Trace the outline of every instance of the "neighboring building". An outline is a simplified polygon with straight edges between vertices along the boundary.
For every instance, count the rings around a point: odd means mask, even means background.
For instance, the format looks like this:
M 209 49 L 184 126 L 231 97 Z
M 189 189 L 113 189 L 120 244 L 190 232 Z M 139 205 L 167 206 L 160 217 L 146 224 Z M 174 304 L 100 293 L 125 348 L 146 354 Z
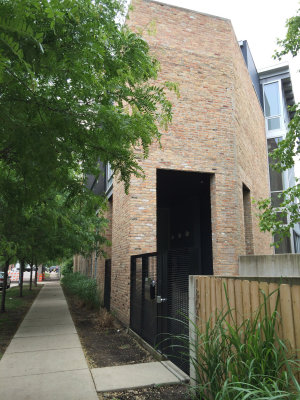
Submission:
M 150 147 L 149 158 L 140 162 L 146 176 L 144 180 L 133 177 L 128 196 L 124 191 L 124 185 L 111 177 L 111 171 L 106 170 L 105 190 L 110 200 L 108 213 L 111 224 L 107 231 L 113 245 L 107 251 L 111 264 L 111 284 L 105 285 L 105 259 L 97 260 L 99 284 L 104 297 L 111 288 L 110 307 L 124 324 L 129 325 L 152 345 L 157 334 L 161 332 L 175 334 L 180 328 L 171 318 L 179 317 L 178 312 L 188 313 L 188 275 L 195 274 L 236 275 L 238 271 L 238 256 L 246 254 L 272 254 L 270 234 L 260 232 L 255 207 L 251 200 L 270 196 L 264 117 L 230 21 L 225 19 L 150 1 L 134 1 L 134 8 L 130 16 L 129 24 L 135 31 L 155 23 L 156 35 L 144 35 L 161 64 L 160 80 L 179 82 L 180 99 L 172 95 L 174 116 L 170 129 L 162 134 L 161 145 L 155 143 Z M 75 268 L 92 275 L 95 270 L 95 263 L 86 264 L 80 256 L 74 258 Z M 161 320 L 158 316 L 168 317 Z
M 265 119 L 265 123 L 268 151 L 271 152 L 277 148 L 279 142 L 285 138 L 288 131 L 288 125 L 290 120 L 293 116 L 287 107 L 295 104 L 289 68 L 288 63 L 281 63 L 272 67 L 263 69 L 257 72 L 247 41 L 243 41 L 239 43 L 253 83 L 254 88 L 264 111 Z M 273 161 L 269 156 L 269 164 L 270 188 L 272 203 L 277 207 L 280 203 L 280 198 L 278 197 L 283 190 L 295 185 L 295 177 L 293 168 L 282 173 L 276 172 L 271 166 Z M 279 247 L 275 249 L 275 253 L 300 253 L 300 225 L 298 224 L 291 229 L 290 236 L 285 238 L 281 243 Z

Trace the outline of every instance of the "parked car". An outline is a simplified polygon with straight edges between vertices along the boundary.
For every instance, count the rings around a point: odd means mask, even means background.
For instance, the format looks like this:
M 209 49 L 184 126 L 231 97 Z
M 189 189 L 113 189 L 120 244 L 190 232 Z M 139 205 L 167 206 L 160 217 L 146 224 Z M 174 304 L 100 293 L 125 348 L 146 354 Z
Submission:
M 4 279 L 4 272 L 2 271 L 0 271 L 0 289 L 4 288 L 3 287 Z M 7 280 L 7 288 L 9 288 L 11 284 L 11 279 L 8 275 Z

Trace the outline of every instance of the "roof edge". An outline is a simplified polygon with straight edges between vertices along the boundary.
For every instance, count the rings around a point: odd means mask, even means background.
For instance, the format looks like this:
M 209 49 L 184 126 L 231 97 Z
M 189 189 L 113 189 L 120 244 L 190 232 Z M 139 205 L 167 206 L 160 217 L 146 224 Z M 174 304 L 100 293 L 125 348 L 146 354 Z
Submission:
M 180 10 L 189 12 L 202 15 L 209 17 L 214 18 L 225 21 L 229 22 L 232 24 L 230 19 L 206 13 L 178 6 L 165 3 L 163 1 L 149 0 L 141 0 L 148 3 L 150 3 L 157 4 L 168 7 L 173 8 Z

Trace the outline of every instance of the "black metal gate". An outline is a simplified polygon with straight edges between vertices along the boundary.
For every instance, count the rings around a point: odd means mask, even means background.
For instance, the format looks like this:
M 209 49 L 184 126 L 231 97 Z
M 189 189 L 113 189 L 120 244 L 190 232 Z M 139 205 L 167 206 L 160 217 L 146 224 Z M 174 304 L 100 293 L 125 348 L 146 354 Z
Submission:
M 156 293 L 157 271 L 157 253 L 148 253 L 131 257 L 131 292 L 130 327 L 152 346 L 156 346 L 157 328 L 157 316 Z
M 131 328 L 150 344 L 166 355 L 177 365 L 186 372 L 189 373 L 188 350 L 188 339 L 189 335 L 188 320 L 188 275 L 199 273 L 199 249 L 193 248 L 178 249 L 169 250 L 162 254 L 152 253 L 144 254 L 131 257 L 131 303 L 130 324 Z M 187 340 L 182 340 L 183 336 Z
M 106 311 L 110 311 L 110 303 L 111 283 L 111 259 L 106 259 L 105 262 L 105 269 L 104 288 L 104 307 L 108 310 Z

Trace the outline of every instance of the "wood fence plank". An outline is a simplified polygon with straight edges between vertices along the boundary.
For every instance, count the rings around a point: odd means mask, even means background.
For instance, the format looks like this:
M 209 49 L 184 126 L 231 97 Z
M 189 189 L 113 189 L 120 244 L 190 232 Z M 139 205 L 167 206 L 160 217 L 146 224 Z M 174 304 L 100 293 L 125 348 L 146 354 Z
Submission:
M 243 313 L 243 303 L 242 286 L 242 282 L 240 279 L 236 279 L 234 282 L 235 288 L 235 294 L 236 314 L 236 318 L 237 326 L 241 326 L 242 323 L 244 318 Z
M 261 310 L 261 321 L 266 315 L 266 313 L 264 304 L 265 298 L 266 300 L 267 315 L 271 316 L 270 315 L 270 306 L 268 298 L 267 300 L 269 293 L 269 284 L 266 282 L 260 282 L 259 285 L 260 301 L 260 305 L 262 305 Z
M 269 296 L 270 312 L 271 314 L 275 311 L 277 298 L 278 294 L 278 290 L 279 286 L 277 283 L 270 283 L 269 286 L 269 292 L 270 298 Z
M 294 330 L 293 315 L 292 302 L 290 286 L 286 284 L 282 284 L 280 287 L 280 298 L 282 318 L 283 338 L 289 341 L 291 347 L 295 349 L 295 337 Z
M 220 278 L 216 278 L 216 298 L 217 316 L 218 316 L 222 310 L 223 306 L 222 305 L 222 280 Z
M 295 348 L 297 352 L 297 358 L 300 359 L 300 307 L 300 286 L 298 285 L 293 285 L 291 288 L 292 300 L 293 316 L 295 332 Z M 299 376 L 300 378 L 300 374 L 299 372 Z
M 204 332 L 206 319 L 205 310 L 205 281 L 203 277 L 201 277 L 200 280 L 200 303 L 201 301 L 200 308 L 200 315 L 201 327 L 200 332 Z
M 230 323 L 235 325 L 236 323 L 236 309 L 235 296 L 235 292 L 234 279 L 228 279 L 228 295 L 230 307 Z
M 210 296 L 211 306 L 212 318 L 212 322 L 213 326 L 215 325 L 216 321 L 216 282 L 215 278 L 211 277 L 210 279 L 209 277 L 210 283 Z
M 279 297 L 279 285 L 276 283 L 270 283 L 269 286 L 269 295 L 270 295 L 269 299 L 270 311 L 270 315 L 272 315 L 276 309 L 277 297 Z M 281 314 L 280 316 L 280 303 L 278 300 L 277 309 L 277 314 L 278 312 L 277 318 L 276 331 L 278 336 L 282 338 Z
M 224 314 L 228 312 L 228 302 L 226 297 L 226 293 L 227 292 L 228 295 L 228 285 L 227 287 L 228 279 L 226 278 L 222 278 L 222 300 L 223 312 Z M 228 313 L 225 319 L 229 324 L 230 321 L 230 317 Z M 226 288 L 226 292 L 225 291 L 225 287 Z
M 250 284 L 250 289 L 251 307 L 251 320 L 253 321 L 256 316 L 259 309 L 260 302 L 259 293 L 259 285 L 257 281 L 251 281 Z
M 279 329 L 279 337 L 282 338 L 283 338 L 283 323 L 282 318 L 281 303 L 280 299 L 281 295 L 280 289 L 281 285 L 278 285 L 279 291 L 279 296 L 278 307 Z
M 201 323 L 201 279 L 198 277 L 196 277 L 195 280 L 195 285 L 197 293 L 196 302 L 197 302 L 196 305 L 196 324 L 199 330 L 201 326 L 202 321 Z
M 243 315 L 244 319 L 250 319 L 251 315 L 251 306 L 250 287 L 250 282 L 247 280 L 242 280 L 242 299 Z
M 211 317 L 212 312 L 211 307 L 210 287 L 210 277 L 204 277 L 205 285 L 205 314 L 206 322 L 208 322 Z

